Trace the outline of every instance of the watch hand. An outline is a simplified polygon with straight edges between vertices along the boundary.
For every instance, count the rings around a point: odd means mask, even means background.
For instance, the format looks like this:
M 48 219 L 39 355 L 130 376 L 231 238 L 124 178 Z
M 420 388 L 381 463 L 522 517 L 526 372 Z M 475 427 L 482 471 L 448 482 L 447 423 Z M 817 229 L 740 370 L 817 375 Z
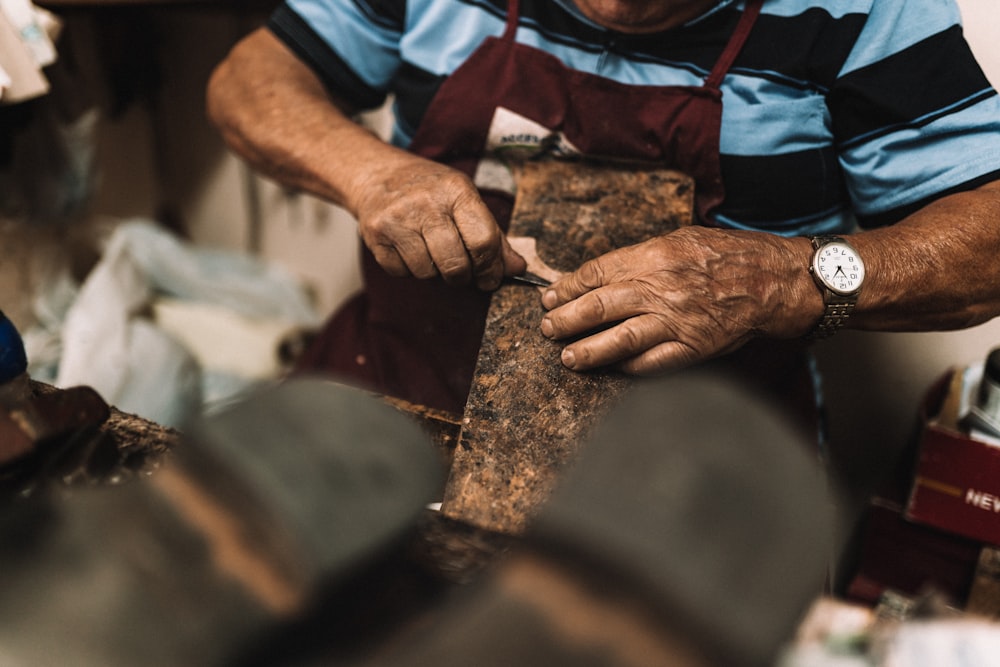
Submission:
M 834 275 L 843 274 L 846 278 L 846 274 L 841 266 L 838 265 L 837 270 Z

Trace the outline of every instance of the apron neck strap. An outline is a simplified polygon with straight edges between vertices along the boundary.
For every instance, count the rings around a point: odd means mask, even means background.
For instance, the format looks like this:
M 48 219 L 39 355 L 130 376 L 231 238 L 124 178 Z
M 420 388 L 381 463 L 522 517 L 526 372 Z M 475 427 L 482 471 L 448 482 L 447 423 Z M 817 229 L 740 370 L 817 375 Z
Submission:
M 518 25 L 519 13 L 519 0 L 507 0 L 507 10 L 506 25 L 503 40 L 514 42 Z
M 705 83 L 706 88 L 718 89 L 731 66 L 742 49 L 760 13 L 763 0 L 748 0 L 740 19 L 727 45 Z M 516 3 L 517 0 L 510 0 Z

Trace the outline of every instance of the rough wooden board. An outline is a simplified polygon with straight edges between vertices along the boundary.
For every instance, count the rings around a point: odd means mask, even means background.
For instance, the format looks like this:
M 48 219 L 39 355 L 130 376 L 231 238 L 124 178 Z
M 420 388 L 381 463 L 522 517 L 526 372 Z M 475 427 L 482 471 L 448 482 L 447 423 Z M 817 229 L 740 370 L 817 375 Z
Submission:
M 543 338 L 538 327 L 543 314 L 538 289 L 508 284 L 495 292 L 489 309 L 484 337 L 442 506 L 445 516 L 500 533 L 518 534 L 548 496 L 562 468 L 572 460 L 580 444 L 597 421 L 621 398 L 631 384 L 627 378 L 612 372 L 575 373 L 564 368 L 558 358 L 563 345 Z M 572 162 L 527 162 L 518 173 L 518 192 L 509 235 L 534 237 L 540 259 L 555 270 L 572 271 L 589 258 L 677 229 L 693 220 L 693 182 L 677 172 L 620 165 L 594 165 Z

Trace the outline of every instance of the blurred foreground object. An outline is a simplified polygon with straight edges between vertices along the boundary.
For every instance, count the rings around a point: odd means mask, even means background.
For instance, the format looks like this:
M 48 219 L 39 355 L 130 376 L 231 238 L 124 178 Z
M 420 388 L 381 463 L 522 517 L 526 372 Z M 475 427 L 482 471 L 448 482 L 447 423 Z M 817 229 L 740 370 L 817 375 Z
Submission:
M 821 594 L 840 522 L 823 472 L 798 433 L 765 402 L 734 381 L 714 374 L 682 373 L 665 379 L 638 382 L 627 400 L 621 401 L 583 446 L 520 543 L 491 576 L 457 599 L 434 627 L 425 627 L 371 663 L 396 667 L 421 665 L 490 667 L 572 665 L 725 665 L 772 665 L 814 599 Z
M 369 395 L 325 381 L 302 380 L 264 390 L 218 414 L 192 422 L 156 471 L 115 484 L 66 487 L 56 494 L 39 494 L 0 505 L 0 585 L 7 592 L 0 601 L 0 656 L 16 665 L 69 664 L 81 667 L 141 665 L 170 667 L 231 664 L 242 653 L 261 654 L 271 634 L 321 603 L 328 588 L 360 573 L 417 524 L 415 519 L 442 484 L 438 457 L 414 421 Z M 364 599 L 340 600 L 340 610 L 356 610 Z M 347 622 L 329 632 L 358 629 Z

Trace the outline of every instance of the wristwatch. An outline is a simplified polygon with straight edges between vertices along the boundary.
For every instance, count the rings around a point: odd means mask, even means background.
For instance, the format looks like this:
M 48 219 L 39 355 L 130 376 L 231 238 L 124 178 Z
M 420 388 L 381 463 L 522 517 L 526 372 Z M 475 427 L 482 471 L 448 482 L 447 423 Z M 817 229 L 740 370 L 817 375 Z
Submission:
M 810 237 L 814 252 L 810 267 L 810 273 L 823 294 L 825 309 L 824 314 L 811 332 L 807 335 L 807 339 L 815 340 L 829 337 L 842 327 L 854 309 L 865 278 L 865 266 L 857 251 L 842 237 L 825 235 Z

